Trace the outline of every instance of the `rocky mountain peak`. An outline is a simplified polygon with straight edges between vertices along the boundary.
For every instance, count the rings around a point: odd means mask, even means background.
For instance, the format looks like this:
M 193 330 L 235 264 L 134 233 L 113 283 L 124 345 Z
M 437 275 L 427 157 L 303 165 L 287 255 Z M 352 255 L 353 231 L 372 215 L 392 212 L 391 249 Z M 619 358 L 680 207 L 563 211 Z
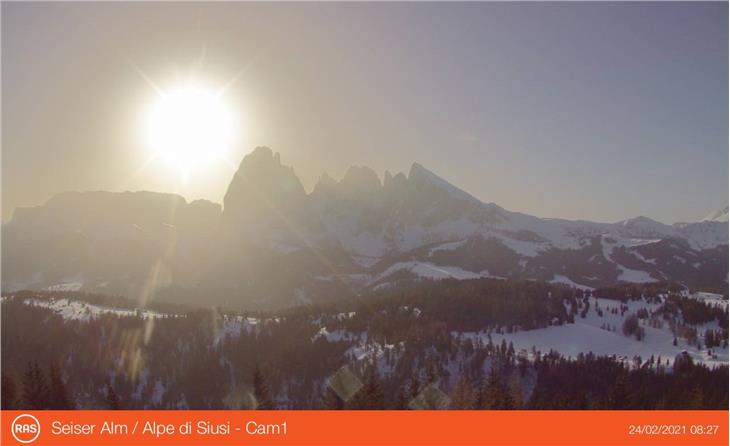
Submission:
M 370 168 L 366 166 L 353 166 L 348 169 L 340 183 L 343 192 L 352 196 L 365 196 L 379 192 L 382 187 L 380 180 L 375 172 Z
M 315 185 L 313 189 L 313 193 L 316 194 L 320 192 L 329 192 L 334 190 L 337 186 L 337 181 L 328 174 L 327 173 L 323 173 Z
M 293 167 L 282 165 L 279 153 L 274 153 L 269 147 L 257 147 L 254 151 L 244 157 L 225 194 L 223 207 L 226 220 L 243 221 L 253 219 L 269 218 L 277 215 L 281 215 L 296 211 L 301 208 L 306 197 L 306 193 L 299 179 L 294 172 Z
M 408 178 L 408 182 L 411 186 L 424 192 L 426 191 L 446 198 L 472 202 L 475 204 L 481 204 L 481 202 L 470 194 L 458 188 L 418 163 L 413 163 L 409 171 Z

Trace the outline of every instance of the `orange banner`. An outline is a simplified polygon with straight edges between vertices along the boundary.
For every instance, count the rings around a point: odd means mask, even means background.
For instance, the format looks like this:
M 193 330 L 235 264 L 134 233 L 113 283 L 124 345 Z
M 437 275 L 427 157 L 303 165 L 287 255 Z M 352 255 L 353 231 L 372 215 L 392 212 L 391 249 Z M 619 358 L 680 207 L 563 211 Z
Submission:
M 555 445 L 565 446 L 668 445 L 728 445 L 728 411 L 298 411 L 2 411 L 2 445 L 124 445 L 134 446 L 193 445 L 285 445 L 352 446 L 377 445 Z

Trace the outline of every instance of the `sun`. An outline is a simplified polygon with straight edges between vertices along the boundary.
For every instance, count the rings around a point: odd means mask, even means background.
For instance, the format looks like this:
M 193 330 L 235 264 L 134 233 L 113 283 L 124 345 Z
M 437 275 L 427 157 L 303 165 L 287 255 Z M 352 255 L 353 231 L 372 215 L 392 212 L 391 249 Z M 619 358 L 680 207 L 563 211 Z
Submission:
M 154 157 L 177 169 L 186 176 L 193 170 L 219 160 L 225 160 L 233 138 L 233 118 L 231 110 L 224 101 L 221 93 L 199 86 L 190 85 L 160 92 L 159 97 L 148 109 L 145 121 L 146 142 Z

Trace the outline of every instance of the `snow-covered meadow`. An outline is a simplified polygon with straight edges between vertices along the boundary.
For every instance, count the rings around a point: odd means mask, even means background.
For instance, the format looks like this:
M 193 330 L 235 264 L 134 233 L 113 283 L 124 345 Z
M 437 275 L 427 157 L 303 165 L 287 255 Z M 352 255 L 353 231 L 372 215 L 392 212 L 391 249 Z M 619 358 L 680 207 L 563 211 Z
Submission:
M 589 310 L 584 318 L 575 316 L 575 323 L 551 326 L 539 329 L 509 333 L 453 333 L 453 335 L 474 339 L 479 338 L 486 344 L 491 336 L 492 343 L 512 342 L 516 350 L 532 351 L 533 347 L 543 353 L 554 350 L 566 356 L 574 358 L 580 353 L 592 353 L 603 356 L 613 356 L 631 362 L 635 356 L 640 356 L 644 362 L 652 356 L 672 360 L 675 356 L 685 351 L 696 361 L 710 366 L 728 364 L 728 348 L 717 347 L 712 349 L 713 355 L 708 355 L 708 348 L 698 349 L 696 345 L 691 345 L 681 338 L 677 337 L 677 346 L 673 345 L 675 337 L 666 322 L 660 329 L 650 325 L 648 320 L 640 319 L 639 323 L 645 332 L 645 336 L 641 341 L 632 336 L 627 336 L 622 333 L 622 324 L 627 316 L 644 308 L 650 313 L 658 308 L 660 304 L 647 302 L 643 300 L 629 301 L 625 303 L 629 308 L 624 315 L 612 313 L 611 309 L 619 309 L 621 302 L 614 300 L 591 297 Z M 698 327 L 698 337 L 702 338 L 705 329 L 719 329 L 716 321 Z

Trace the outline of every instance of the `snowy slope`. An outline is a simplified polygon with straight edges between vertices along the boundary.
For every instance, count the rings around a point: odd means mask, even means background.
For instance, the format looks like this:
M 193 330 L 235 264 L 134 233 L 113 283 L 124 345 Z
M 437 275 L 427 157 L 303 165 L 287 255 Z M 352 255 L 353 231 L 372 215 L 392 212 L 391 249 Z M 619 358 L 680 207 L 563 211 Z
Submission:
M 54 299 L 50 300 L 29 298 L 24 300 L 25 304 L 38 307 L 47 308 L 59 315 L 66 320 L 71 320 L 88 321 L 103 315 L 114 315 L 122 317 L 141 317 L 145 319 L 165 317 L 165 314 L 148 310 L 140 309 L 132 310 L 107 307 L 100 306 L 74 300 L 64 299 Z
M 413 262 L 399 262 L 391 266 L 384 272 L 375 278 L 374 282 L 384 279 L 398 271 L 406 270 L 412 273 L 419 277 L 436 280 L 451 278 L 463 280 L 466 279 L 474 279 L 486 277 L 491 277 L 487 271 L 475 272 L 467 271 L 457 267 L 436 265 L 426 262 Z
M 709 214 L 701 220 L 703 221 L 728 222 L 728 213 L 729 209 L 728 206 L 724 207 L 724 208 Z
M 634 356 L 641 356 L 645 362 L 652 355 L 673 361 L 674 356 L 686 350 L 695 361 L 702 362 L 708 365 L 728 364 L 728 348 L 719 348 L 713 349 L 717 355 L 717 360 L 708 356 L 706 350 L 701 351 L 680 339 L 677 346 L 673 345 L 674 336 L 666 323 L 661 329 L 651 327 L 642 321 L 646 336 L 642 341 L 623 335 L 621 328 L 626 315 L 637 312 L 642 307 L 650 311 L 656 309 L 659 304 L 650 304 L 643 301 L 628 301 L 629 309 L 625 316 L 611 313 L 608 308 L 618 308 L 620 303 L 614 300 L 590 298 L 590 309 L 585 318 L 576 317 L 574 324 L 567 324 L 539 329 L 506 334 L 464 333 L 460 335 L 472 338 L 479 337 L 486 343 L 489 337 L 497 344 L 504 340 L 513 343 L 516 350 L 531 351 L 533 347 L 544 353 L 553 350 L 574 358 L 580 353 L 592 352 L 598 355 L 615 355 L 631 361 Z M 595 307 L 596 302 L 603 315 L 599 315 Z

